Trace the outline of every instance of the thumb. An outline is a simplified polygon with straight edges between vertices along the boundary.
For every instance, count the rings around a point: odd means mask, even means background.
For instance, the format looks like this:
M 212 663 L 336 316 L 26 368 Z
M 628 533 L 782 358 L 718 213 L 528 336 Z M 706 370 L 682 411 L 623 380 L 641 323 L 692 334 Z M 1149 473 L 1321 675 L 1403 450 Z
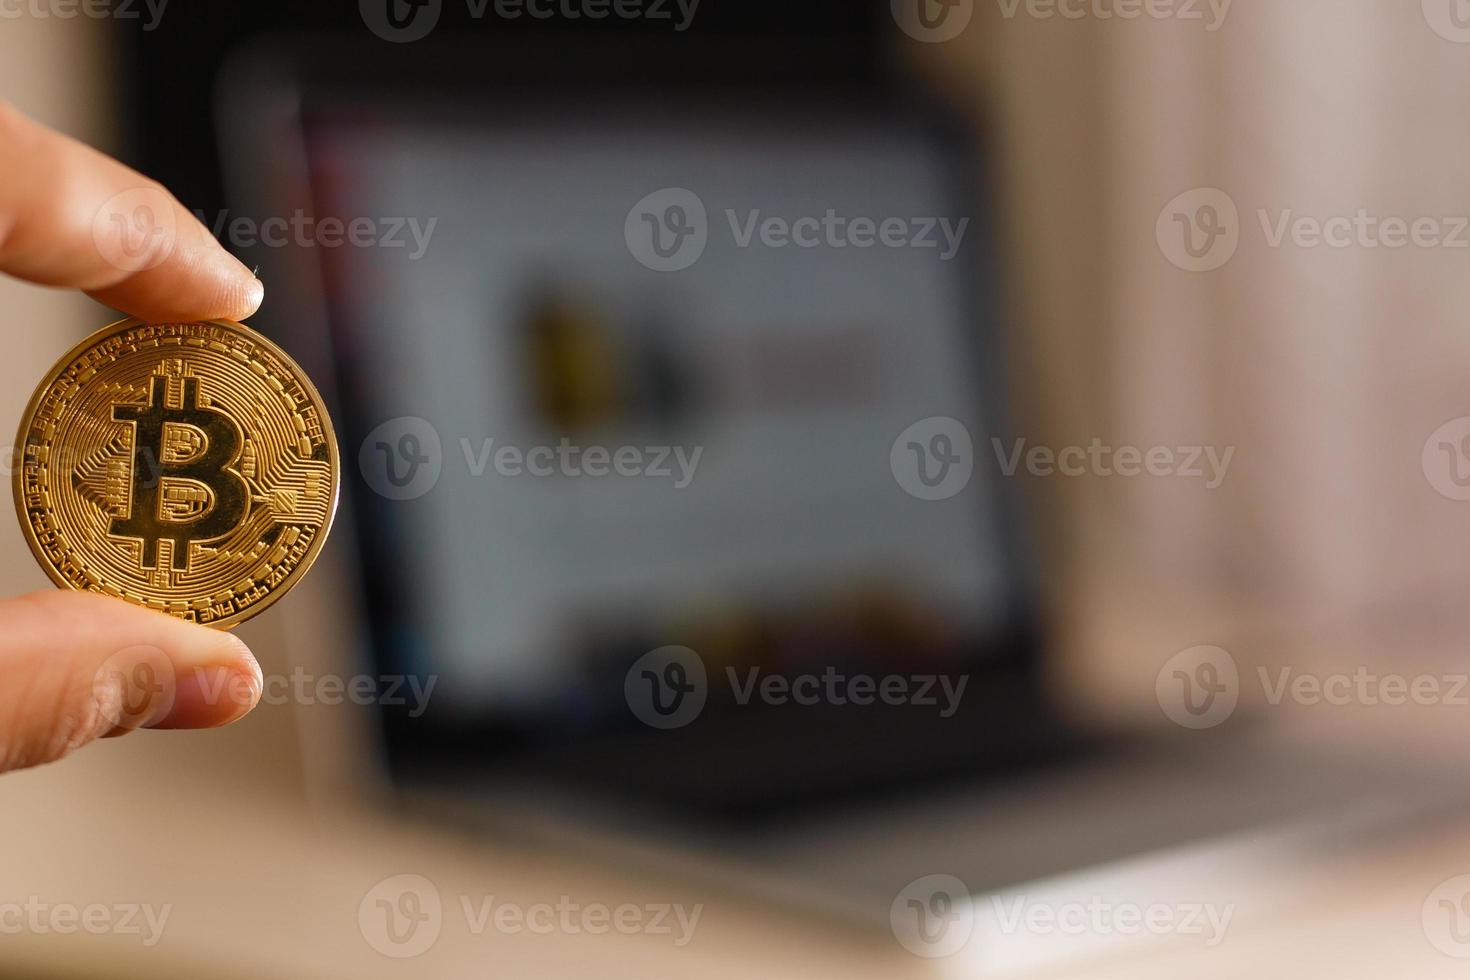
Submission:
M 115 599 L 84 592 L 49 591 L 0 601 L 0 772 L 53 762 L 95 738 L 126 733 L 137 728 L 211 728 L 234 722 L 257 704 L 263 688 L 261 670 L 245 644 L 233 635 L 186 622 Z

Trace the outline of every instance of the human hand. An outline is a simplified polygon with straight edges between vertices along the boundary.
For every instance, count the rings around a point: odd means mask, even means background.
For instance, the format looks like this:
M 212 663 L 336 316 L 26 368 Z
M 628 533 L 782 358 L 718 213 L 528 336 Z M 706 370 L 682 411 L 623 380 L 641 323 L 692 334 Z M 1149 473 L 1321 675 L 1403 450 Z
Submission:
M 0 601 L 0 772 L 52 762 L 96 738 L 122 734 L 137 728 L 211 728 L 234 722 L 256 706 L 264 686 L 260 668 L 244 643 L 231 635 L 96 594 L 52 590 Z M 98 301 L 148 321 L 247 318 L 263 299 L 263 285 L 215 241 L 206 228 L 161 186 L 87 146 L 49 130 L 0 101 L 0 271 L 42 285 L 80 289 Z M 129 222 L 137 216 L 147 216 L 146 228 Z

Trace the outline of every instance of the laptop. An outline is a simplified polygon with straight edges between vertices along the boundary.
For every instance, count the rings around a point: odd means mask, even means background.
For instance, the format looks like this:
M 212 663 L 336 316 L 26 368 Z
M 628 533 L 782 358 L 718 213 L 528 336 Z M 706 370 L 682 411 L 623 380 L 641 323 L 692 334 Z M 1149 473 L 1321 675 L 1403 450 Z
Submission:
M 331 402 L 345 459 L 342 536 L 291 610 L 301 660 L 368 671 L 393 688 L 348 731 L 303 718 L 314 783 L 324 797 L 384 801 L 423 820 L 737 884 L 753 893 L 889 929 L 908 889 L 938 873 L 977 894 L 1418 791 L 1424 779 L 1400 766 L 1285 746 L 1243 721 L 1225 731 L 1143 735 L 1149 724 L 1099 725 L 1066 710 L 1050 685 L 1032 511 L 992 447 L 1013 441 L 993 179 L 983 133 L 913 81 L 798 85 L 751 82 L 749 65 L 681 48 L 689 85 L 655 85 L 589 51 L 422 44 L 412 66 L 390 72 L 318 39 L 308 53 L 277 45 L 230 61 L 219 96 L 227 186 L 246 214 L 303 216 L 291 246 L 256 250 L 271 297 L 254 324 L 296 353 Z

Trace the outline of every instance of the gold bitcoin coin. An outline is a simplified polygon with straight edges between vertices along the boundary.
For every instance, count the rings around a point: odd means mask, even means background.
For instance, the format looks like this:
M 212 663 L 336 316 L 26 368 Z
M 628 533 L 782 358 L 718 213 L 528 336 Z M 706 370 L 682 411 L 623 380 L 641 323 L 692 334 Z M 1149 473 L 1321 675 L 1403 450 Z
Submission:
M 150 324 L 125 319 L 92 335 L 62 357 L 34 394 L 20 425 L 13 479 L 17 510 L 26 540 L 46 573 L 58 586 L 115 596 L 184 619 L 222 628 L 232 627 L 270 606 L 301 579 L 322 549 L 335 513 L 339 487 L 339 458 L 332 426 L 320 395 L 292 358 L 255 331 L 232 321 Z

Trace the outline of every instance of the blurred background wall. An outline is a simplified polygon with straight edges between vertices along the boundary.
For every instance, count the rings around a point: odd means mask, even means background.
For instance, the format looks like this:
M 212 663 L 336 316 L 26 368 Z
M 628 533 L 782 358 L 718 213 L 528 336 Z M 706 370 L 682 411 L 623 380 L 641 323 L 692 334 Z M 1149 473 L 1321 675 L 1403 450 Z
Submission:
M 1174 652 L 1199 643 L 1226 643 L 1248 660 L 1280 660 L 1312 653 L 1334 660 L 1433 648 L 1447 656 L 1466 623 L 1455 585 L 1466 578 L 1465 508 L 1434 491 L 1421 465 L 1421 450 L 1436 428 L 1467 413 L 1464 247 L 1274 247 L 1267 233 L 1285 217 L 1442 218 L 1466 213 L 1464 182 L 1470 151 L 1455 105 L 1470 73 L 1470 52 L 1433 30 L 1419 4 L 1235 1 L 1219 32 L 1179 20 L 1005 17 L 997 4 L 978 7 L 976 28 L 949 45 L 911 45 L 911 54 L 994 114 L 1006 165 L 1007 265 L 1026 377 L 1020 428 L 1037 443 L 1237 447 L 1229 478 L 1217 491 L 1180 480 L 1031 480 L 1049 550 L 1048 594 L 1069 628 L 1059 671 L 1084 707 L 1149 700 L 1154 672 Z M 1170 263 L 1155 236 L 1155 221 L 1172 198 L 1199 188 L 1218 188 L 1232 197 L 1240 216 L 1240 247 L 1226 265 L 1209 272 L 1187 272 Z

